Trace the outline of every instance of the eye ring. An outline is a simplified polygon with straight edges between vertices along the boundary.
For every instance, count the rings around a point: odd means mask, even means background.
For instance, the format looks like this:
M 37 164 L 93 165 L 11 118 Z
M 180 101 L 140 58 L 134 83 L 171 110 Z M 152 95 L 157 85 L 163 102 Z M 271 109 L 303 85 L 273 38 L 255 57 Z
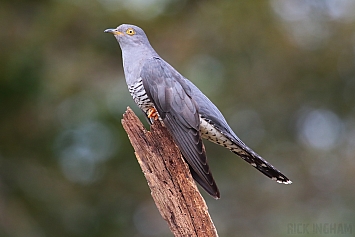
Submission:
M 126 30 L 126 33 L 131 36 L 135 34 L 136 33 L 133 28 L 130 28 Z

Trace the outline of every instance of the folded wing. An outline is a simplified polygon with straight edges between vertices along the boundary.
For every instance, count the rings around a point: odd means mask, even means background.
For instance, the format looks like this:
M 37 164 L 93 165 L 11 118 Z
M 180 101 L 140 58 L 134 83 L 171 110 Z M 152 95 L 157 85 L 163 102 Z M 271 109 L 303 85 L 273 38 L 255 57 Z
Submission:
M 217 199 L 220 195 L 207 163 L 207 158 L 199 129 L 200 123 L 200 119 L 196 102 L 191 97 L 189 87 L 185 84 L 185 80 L 179 73 L 163 60 L 159 58 L 153 58 L 146 61 L 140 74 L 142 79 L 144 88 L 149 98 L 154 105 L 161 118 L 190 167 L 191 172 L 195 180 L 210 194 Z

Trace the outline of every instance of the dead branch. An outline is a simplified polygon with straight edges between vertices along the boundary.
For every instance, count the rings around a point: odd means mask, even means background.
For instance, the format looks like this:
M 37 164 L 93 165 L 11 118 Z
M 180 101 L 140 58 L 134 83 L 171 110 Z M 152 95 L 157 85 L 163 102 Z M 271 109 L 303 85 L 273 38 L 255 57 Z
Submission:
M 124 128 L 127 133 L 131 143 L 134 148 L 136 157 L 147 180 L 149 186 L 151 190 L 151 194 L 159 211 L 163 218 L 167 221 L 171 231 L 176 236 L 196 236 L 217 237 L 218 235 L 213 223 L 208 212 L 208 208 L 204 200 L 198 190 L 189 170 L 188 166 L 183 159 L 179 150 L 175 144 L 166 128 L 157 120 L 151 127 L 151 131 L 147 131 L 138 118 L 130 108 L 129 107 L 123 116 L 122 123 Z

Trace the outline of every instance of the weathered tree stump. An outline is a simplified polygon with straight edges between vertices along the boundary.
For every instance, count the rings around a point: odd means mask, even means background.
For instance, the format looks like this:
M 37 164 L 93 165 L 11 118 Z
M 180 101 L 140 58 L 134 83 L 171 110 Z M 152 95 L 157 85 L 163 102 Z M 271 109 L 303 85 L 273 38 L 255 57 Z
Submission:
M 134 148 L 136 157 L 147 180 L 149 186 L 151 190 L 151 194 L 158 209 L 163 218 L 167 221 L 170 229 L 175 236 L 199 236 L 214 237 L 218 236 L 217 232 L 208 212 L 208 208 L 204 200 L 198 190 L 187 165 L 182 157 L 180 152 L 166 128 L 157 120 L 151 127 L 151 131 L 147 131 L 138 118 L 130 108 L 129 107 L 123 116 L 122 123 L 124 128 L 127 133 L 131 143 Z

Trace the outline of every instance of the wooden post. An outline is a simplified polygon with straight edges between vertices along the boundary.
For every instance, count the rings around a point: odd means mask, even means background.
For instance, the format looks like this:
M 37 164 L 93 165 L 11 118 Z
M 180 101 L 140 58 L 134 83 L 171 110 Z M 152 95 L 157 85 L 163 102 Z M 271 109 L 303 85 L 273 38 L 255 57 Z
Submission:
M 151 127 L 151 131 L 147 131 L 138 118 L 130 108 L 129 107 L 123 116 L 122 123 L 124 128 L 127 133 L 131 143 L 134 148 L 136 157 L 147 180 L 149 186 L 151 190 L 151 194 L 158 209 L 163 218 L 167 221 L 171 231 L 176 236 L 196 236 L 217 237 L 218 235 L 213 223 L 208 212 L 208 208 L 204 200 L 198 190 L 189 170 L 188 166 L 183 159 L 179 150 L 175 144 L 166 128 L 157 120 Z

